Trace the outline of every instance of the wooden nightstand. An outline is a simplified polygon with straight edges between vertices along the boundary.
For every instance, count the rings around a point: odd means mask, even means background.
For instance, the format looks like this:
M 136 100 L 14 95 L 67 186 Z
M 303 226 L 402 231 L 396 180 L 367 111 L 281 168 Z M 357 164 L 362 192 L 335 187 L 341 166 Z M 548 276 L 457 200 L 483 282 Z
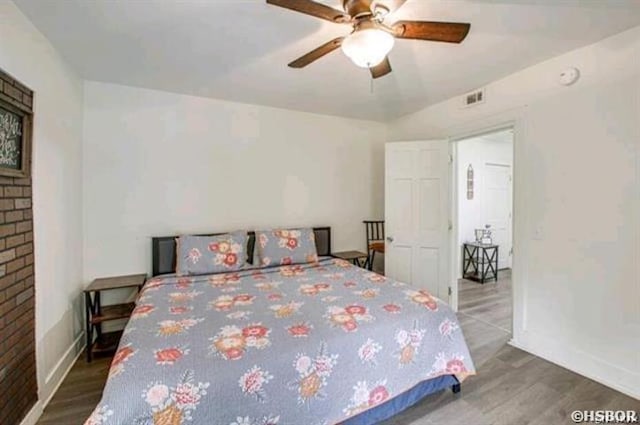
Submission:
M 135 306 L 135 302 L 103 306 L 101 304 L 101 291 L 133 287 L 137 287 L 138 291 L 141 289 L 145 282 L 147 274 L 136 274 L 134 275 L 120 276 L 96 279 L 84 290 L 85 296 L 86 328 L 86 346 L 87 362 L 91 362 L 93 354 L 99 354 L 115 352 L 122 334 L 122 330 L 110 332 L 102 332 L 102 323 L 108 321 L 129 318 Z M 96 334 L 96 338 L 94 342 L 94 330 Z
M 352 250 L 353 251 L 348 251 L 333 253 L 332 256 L 338 258 L 351 262 L 355 265 L 359 267 L 366 267 L 367 254 L 363 252 Z M 364 262 L 361 261 L 364 260 Z
M 473 242 L 468 242 L 463 244 L 463 278 L 476 281 L 483 284 L 488 280 L 495 279 L 496 283 L 498 279 L 498 252 L 499 246 L 494 244 L 485 244 Z

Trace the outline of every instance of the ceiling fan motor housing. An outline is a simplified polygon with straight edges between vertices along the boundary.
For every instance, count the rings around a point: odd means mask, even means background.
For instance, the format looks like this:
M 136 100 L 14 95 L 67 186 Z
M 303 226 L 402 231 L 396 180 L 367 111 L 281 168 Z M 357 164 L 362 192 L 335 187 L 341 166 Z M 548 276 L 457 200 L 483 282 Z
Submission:
M 343 7 L 346 13 L 354 19 L 358 19 L 369 16 L 373 15 L 372 7 L 372 0 L 343 0 Z

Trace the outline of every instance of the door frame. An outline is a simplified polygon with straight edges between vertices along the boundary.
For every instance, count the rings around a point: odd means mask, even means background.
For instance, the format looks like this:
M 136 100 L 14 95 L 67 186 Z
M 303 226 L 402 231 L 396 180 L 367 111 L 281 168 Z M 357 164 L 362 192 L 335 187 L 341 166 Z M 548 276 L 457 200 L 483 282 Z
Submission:
M 452 288 L 449 303 L 456 312 L 458 311 L 459 294 L 457 273 L 459 249 L 457 245 L 458 231 L 457 182 L 457 157 L 456 142 L 462 140 L 510 128 L 513 128 L 513 144 L 512 193 L 512 216 L 511 225 L 513 254 L 512 259 L 512 305 L 513 309 L 512 324 L 512 338 L 511 342 L 516 343 L 519 335 L 526 330 L 526 286 L 521 284 L 524 275 L 519 258 L 526 258 L 526 244 L 520 235 L 524 223 L 526 207 L 526 196 L 519 196 L 516 189 L 524 173 L 521 160 L 523 153 L 521 142 L 525 137 L 526 126 L 524 118 L 526 107 L 506 111 L 451 127 L 443 130 L 450 142 L 451 164 L 450 170 L 451 186 L 450 210 L 453 229 L 450 233 L 450 283 Z
M 488 167 L 501 167 L 509 169 L 509 176 L 508 189 L 509 197 L 508 201 L 510 208 L 508 223 L 508 240 L 511 246 L 510 251 L 508 255 L 512 257 L 513 239 L 512 235 L 513 231 L 513 164 L 505 164 L 494 162 L 486 162 L 483 164 L 486 176 Z M 511 269 L 511 257 L 508 262 L 509 267 L 500 269 L 500 258 L 498 255 L 498 270 L 503 270 L 507 268 Z M 512 137 L 511 143 L 512 145 L 512 158 L 513 156 L 513 135 Z M 487 205 L 485 204 L 483 208 L 486 214 Z M 483 184 L 486 190 L 486 183 Z M 486 194 L 484 194 L 484 198 L 486 199 Z M 459 202 L 458 198 L 455 202 Z M 499 252 L 503 252 L 502 248 Z
M 462 260 L 462 253 L 458 244 L 460 232 L 459 225 L 459 198 L 460 194 L 458 190 L 459 183 L 458 174 L 458 142 L 509 129 L 513 130 L 512 151 L 512 163 L 511 170 L 512 180 L 510 184 L 511 195 L 512 213 L 510 221 L 511 245 L 513 250 L 514 242 L 513 238 L 515 217 L 514 198 L 514 193 L 515 147 L 516 130 L 514 123 L 506 123 L 506 124 L 494 126 L 477 132 L 471 132 L 467 135 L 450 138 L 451 165 L 450 169 L 451 189 L 450 193 L 451 229 L 450 235 L 451 253 L 450 252 L 451 260 L 450 266 L 451 274 L 451 293 L 449 302 L 456 313 L 458 309 L 459 296 L 458 285 L 459 273 Z M 513 270 L 513 255 L 510 262 Z

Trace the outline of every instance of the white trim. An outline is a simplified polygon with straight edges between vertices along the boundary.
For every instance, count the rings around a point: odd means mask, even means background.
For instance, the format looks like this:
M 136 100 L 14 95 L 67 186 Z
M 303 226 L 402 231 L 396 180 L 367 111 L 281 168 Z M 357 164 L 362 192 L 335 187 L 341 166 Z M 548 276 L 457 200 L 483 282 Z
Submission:
M 64 354 L 48 374 L 42 387 L 38 389 L 38 399 L 36 403 L 21 422 L 20 425 L 35 425 L 45 409 L 76 362 L 79 357 L 82 353 L 82 345 L 84 337 L 84 332 L 81 332 L 67 349 Z M 54 378 L 60 376 L 56 379 Z
M 605 361 L 573 347 L 569 344 L 525 331 L 520 335 L 517 342 L 512 339 L 509 344 L 520 349 L 602 384 L 636 399 L 640 400 L 640 389 L 637 384 L 640 380 L 640 375 L 631 371 Z
M 20 425 L 36 425 L 37 422 L 42 414 L 44 409 L 43 404 L 39 399 L 27 414 L 20 423 Z
M 84 337 L 84 332 L 82 332 L 72 343 L 61 358 L 52 369 L 45 379 L 45 382 L 43 388 L 51 387 L 51 391 L 42 391 L 39 388 L 39 399 L 44 399 L 43 408 L 46 407 L 60 386 L 82 352 L 82 348 Z M 64 371 L 60 374 L 59 372 L 64 366 Z M 55 379 L 56 375 L 58 375 L 59 379 Z M 51 385 L 51 380 L 54 383 Z
M 451 229 L 449 233 L 450 240 L 449 244 L 450 250 L 450 264 L 449 268 L 450 278 L 450 294 L 448 300 L 449 304 L 456 313 L 458 312 L 459 304 L 458 275 L 459 264 L 458 260 L 460 256 L 458 242 L 458 217 L 459 211 L 458 192 L 457 188 L 458 182 L 457 173 L 458 165 L 458 144 L 451 140 L 449 142 L 449 151 L 451 160 L 449 164 L 450 181 L 449 200 L 449 222 L 451 225 Z
M 479 117 L 445 128 L 439 135 L 446 137 L 452 142 L 497 131 L 502 129 L 513 128 L 513 148 L 512 201 L 513 208 L 512 219 L 512 244 L 514 254 L 512 258 L 512 303 L 513 307 L 512 328 L 512 335 L 515 340 L 519 340 L 519 334 L 525 331 L 527 314 L 526 294 L 527 288 L 525 282 L 526 270 L 518 259 L 526 258 L 527 254 L 525 241 L 520 236 L 527 209 L 527 196 L 516 193 L 517 183 L 523 179 L 524 168 L 517 165 L 524 163 L 524 148 L 522 142 L 526 137 L 526 122 L 525 115 L 528 105 L 519 106 L 499 111 L 483 117 Z M 454 307 L 457 311 L 458 294 L 457 277 L 455 267 L 450 267 L 450 280 L 453 292 L 450 300 L 455 302 Z M 453 251 L 452 244 L 450 261 L 453 263 L 458 254 Z M 452 239 L 457 232 L 458 222 L 454 221 L 454 230 L 451 234 Z M 456 155 L 454 155 L 453 167 L 457 161 Z M 456 221 L 457 211 L 452 218 Z M 452 215 L 455 209 L 451 208 Z M 455 142 L 450 144 L 455 146 Z
M 451 221 L 453 228 L 450 234 L 450 279 L 452 291 L 449 303 L 457 313 L 459 300 L 458 287 L 458 273 L 461 262 L 460 246 L 458 246 L 459 234 L 458 209 L 459 205 L 458 180 L 457 172 L 458 162 L 457 142 L 508 129 L 513 129 L 512 143 L 513 159 L 511 190 L 512 213 L 511 224 L 512 247 L 515 247 L 515 219 L 517 209 L 515 203 L 515 177 L 517 140 L 522 132 L 518 129 L 523 125 L 518 117 L 509 117 L 498 123 L 489 124 L 472 130 L 470 128 L 452 129 L 448 131 L 451 135 L 449 139 L 451 152 L 453 159 L 450 165 L 451 180 L 450 201 Z M 512 302 L 513 309 L 512 330 L 515 329 L 516 303 L 514 291 Z M 512 273 L 512 289 L 515 285 L 515 280 Z M 512 270 L 514 266 L 513 262 L 515 254 L 512 258 Z
M 508 164 L 493 162 L 485 162 L 484 165 L 494 166 L 498 167 L 511 168 L 511 166 L 512 165 Z

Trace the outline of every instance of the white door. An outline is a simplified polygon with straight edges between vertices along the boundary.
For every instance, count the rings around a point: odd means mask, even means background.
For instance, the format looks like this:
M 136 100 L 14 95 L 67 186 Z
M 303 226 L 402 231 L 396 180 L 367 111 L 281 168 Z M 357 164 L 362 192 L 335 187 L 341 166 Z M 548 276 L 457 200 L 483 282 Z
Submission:
M 391 278 L 414 285 L 448 302 L 449 256 L 449 142 L 439 140 L 435 141 L 387 143 L 386 147 L 385 164 L 385 232 L 387 236 L 385 259 L 385 274 Z
M 485 211 L 486 223 L 491 225 L 493 242 L 499 245 L 498 253 L 499 251 L 498 265 L 499 269 L 511 268 L 512 249 L 511 224 L 512 217 L 511 172 L 511 166 L 502 164 L 493 164 L 487 163 L 485 166 Z

